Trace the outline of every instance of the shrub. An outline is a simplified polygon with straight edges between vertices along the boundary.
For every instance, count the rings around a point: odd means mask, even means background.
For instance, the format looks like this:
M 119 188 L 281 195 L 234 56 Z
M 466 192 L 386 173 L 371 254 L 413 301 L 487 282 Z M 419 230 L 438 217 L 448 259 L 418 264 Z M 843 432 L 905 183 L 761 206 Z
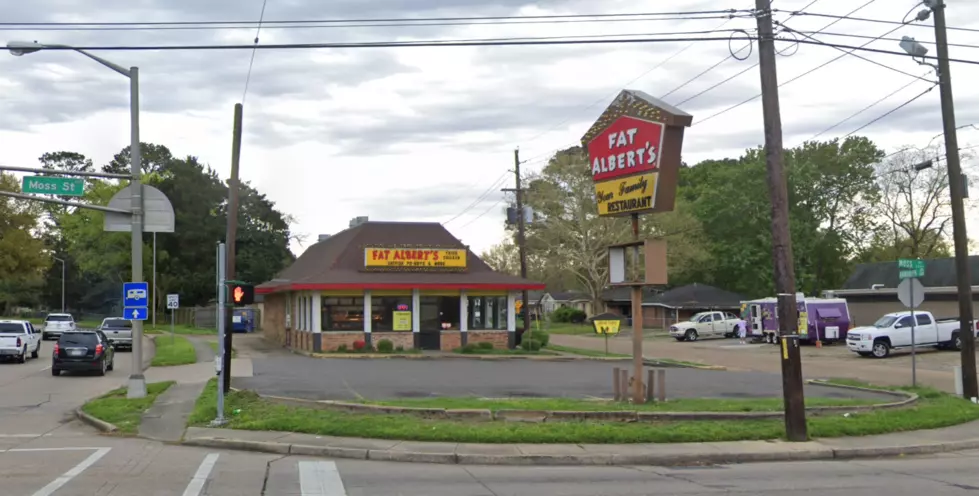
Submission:
M 551 317 L 554 322 L 565 323 L 581 323 L 585 321 L 587 317 L 584 311 L 568 307 L 562 307 L 555 310 L 551 315 Z
M 464 354 L 473 354 L 478 353 L 479 349 L 475 343 L 470 343 L 460 348 L 460 352 Z
M 493 343 L 489 342 L 480 342 L 475 345 L 481 350 L 490 350 L 494 349 L 494 347 Z
M 535 352 L 541 350 L 541 342 L 535 339 L 526 339 L 521 342 L 521 348 L 527 351 Z
M 340 344 L 336 349 L 336 351 L 340 353 L 344 353 L 348 351 L 348 346 L 345 344 Z
M 533 330 L 535 331 L 531 331 L 531 334 L 526 334 L 527 337 L 531 339 L 536 340 L 540 342 L 541 347 L 547 347 L 549 343 L 550 336 L 547 332 Z
M 366 346 L 366 342 L 363 340 L 357 340 L 353 342 L 353 349 L 356 351 L 362 351 Z
M 406 351 L 403 345 L 398 345 L 395 349 L 395 351 L 400 352 Z
M 394 351 L 394 345 L 392 341 L 387 339 L 381 339 L 377 344 L 377 351 L 381 353 L 390 353 Z

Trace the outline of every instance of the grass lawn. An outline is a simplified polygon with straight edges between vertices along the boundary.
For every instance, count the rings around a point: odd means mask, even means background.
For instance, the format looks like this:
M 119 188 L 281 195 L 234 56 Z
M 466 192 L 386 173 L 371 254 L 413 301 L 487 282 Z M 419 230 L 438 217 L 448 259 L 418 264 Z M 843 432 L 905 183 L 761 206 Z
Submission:
M 193 344 L 186 338 L 179 336 L 174 336 L 172 341 L 169 336 L 162 336 L 155 340 L 156 351 L 151 365 L 156 367 L 182 365 L 196 363 L 197 359 Z
M 214 352 L 216 356 L 218 352 L 218 347 L 219 343 L 216 341 L 208 341 L 208 344 Z M 237 358 L 237 353 L 236 351 L 232 346 L 231 355 L 232 358 Z
M 547 349 L 554 351 L 590 357 L 602 357 L 625 358 L 631 357 L 631 355 L 616 353 L 611 352 L 607 354 L 602 350 L 598 350 L 581 348 L 549 344 Z
M 226 396 L 226 417 L 230 419 L 229 429 L 284 431 L 337 436 L 428 441 L 483 443 L 642 443 L 711 442 L 745 440 L 767 440 L 785 437 L 783 420 L 697 421 L 624 423 L 606 422 L 564 422 L 542 423 L 430 420 L 408 415 L 354 414 L 280 405 L 263 400 L 254 392 L 240 391 Z M 931 389 L 915 389 L 921 398 L 917 405 L 908 409 L 852 413 L 847 419 L 841 416 L 811 417 L 808 421 L 810 435 L 814 437 L 858 436 L 943 427 L 979 419 L 979 405 Z M 212 379 L 199 399 L 189 420 L 190 425 L 204 426 L 215 417 L 216 381 Z
M 738 399 L 734 400 L 710 399 L 678 399 L 660 403 L 641 404 L 636 407 L 629 403 L 601 400 L 588 400 L 568 398 L 540 398 L 494 399 L 470 397 L 453 397 L 449 398 L 408 398 L 395 400 L 373 401 L 361 401 L 368 404 L 430 408 L 461 409 L 488 409 L 494 411 L 509 409 L 553 411 L 618 411 L 711 412 L 761 412 L 782 411 L 783 398 Z M 807 406 L 847 406 L 872 404 L 876 401 L 858 399 L 806 397 Z
M 175 325 L 173 330 L 175 335 L 216 335 L 217 333 L 216 329 L 199 328 L 183 325 Z M 155 329 L 146 329 L 146 334 L 169 334 L 171 330 L 170 326 L 167 324 L 159 323 Z
M 147 383 L 147 396 L 139 399 L 126 399 L 127 388 L 118 388 L 98 398 L 89 401 L 83 405 L 82 410 L 90 415 L 117 426 L 120 433 L 125 434 L 133 434 L 137 433 L 143 412 L 152 405 L 158 396 L 164 392 L 176 382 L 173 381 Z
M 525 350 L 521 348 L 511 349 L 485 349 L 479 348 L 471 352 L 463 352 L 461 347 L 452 351 L 455 353 L 467 355 L 529 355 L 542 356 L 540 355 L 551 356 L 558 354 L 550 350 L 550 345 L 547 348 L 536 351 Z

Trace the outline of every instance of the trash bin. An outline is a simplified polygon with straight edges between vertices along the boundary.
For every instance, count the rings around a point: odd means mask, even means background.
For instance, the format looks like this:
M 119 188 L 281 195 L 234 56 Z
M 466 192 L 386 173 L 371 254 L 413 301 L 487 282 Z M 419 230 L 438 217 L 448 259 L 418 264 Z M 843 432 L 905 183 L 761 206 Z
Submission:
M 255 326 L 255 313 L 254 309 L 235 309 L 232 314 L 232 331 L 238 333 L 249 333 L 254 332 Z

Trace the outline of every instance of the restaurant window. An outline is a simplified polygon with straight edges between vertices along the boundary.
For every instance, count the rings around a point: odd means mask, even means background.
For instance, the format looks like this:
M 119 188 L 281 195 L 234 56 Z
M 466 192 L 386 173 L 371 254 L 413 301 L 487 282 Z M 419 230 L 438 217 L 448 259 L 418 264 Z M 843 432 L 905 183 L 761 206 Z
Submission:
M 445 330 L 456 330 L 460 329 L 460 298 L 457 296 L 452 297 L 438 296 L 421 296 L 419 313 L 421 327 L 421 331 L 438 329 Z
M 364 299 L 361 297 L 328 297 L 321 300 L 321 329 L 325 331 L 364 331 Z
M 394 322 L 395 312 L 411 312 L 411 295 L 387 297 L 376 297 L 371 299 L 372 311 L 372 331 L 394 331 Z M 396 330 L 400 331 L 411 331 L 410 327 L 408 329 L 400 328 Z
M 504 295 L 500 297 L 488 296 L 469 297 L 468 312 L 468 329 L 473 330 L 505 330 L 507 327 L 507 299 Z

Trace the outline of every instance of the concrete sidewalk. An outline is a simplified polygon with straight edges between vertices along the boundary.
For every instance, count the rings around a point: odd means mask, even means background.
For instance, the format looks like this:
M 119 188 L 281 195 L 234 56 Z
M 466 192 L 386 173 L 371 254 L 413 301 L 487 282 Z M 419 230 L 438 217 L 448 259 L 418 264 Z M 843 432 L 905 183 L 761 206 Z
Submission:
M 184 445 L 285 454 L 366 460 L 475 465 L 655 465 L 659 466 L 700 465 L 779 461 L 847 459 L 927 454 L 979 448 L 979 421 L 947 428 L 873 436 L 827 439 L 798 443 L 779 441 L 750 441 L 707 443 L 599 445 L 577 444 L 483 444 L 416 442 L 322 436 L 294 433 L 203 428 L 189 427 L 183 439 Z

